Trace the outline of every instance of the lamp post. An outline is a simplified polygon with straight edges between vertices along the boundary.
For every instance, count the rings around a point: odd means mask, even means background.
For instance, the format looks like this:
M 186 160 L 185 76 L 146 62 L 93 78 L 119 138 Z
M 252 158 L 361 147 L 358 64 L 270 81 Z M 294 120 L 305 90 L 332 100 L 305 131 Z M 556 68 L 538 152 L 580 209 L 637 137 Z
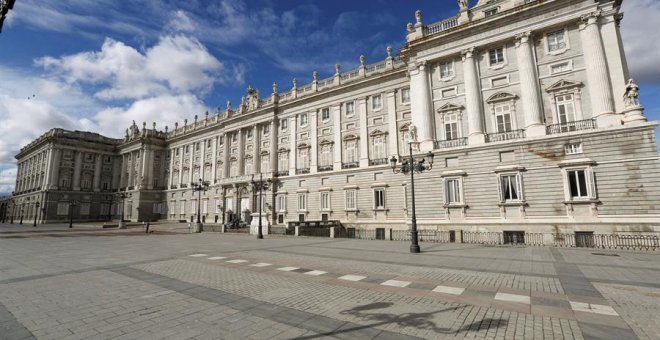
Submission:
M 24 208 L 25 203 L 22 203 L 20 209 L 20 220 L 19 224 L 21 225 L 23 224 L 23 220 Z
M 39 213 L 40 202 L 35 202 L 35 213 L 33 227 L 36 227 L 37 225 L 37 220 Z
M 197 210 L 197 217 L 196 228 L 195 232 L 199 233 L 203 231 L 203 226 L 201 222 L 201 193 L 207 191 L 211 183 L 200 178 L 197 183 L 191 183 L 191 187 L 193 191 L 198 193 Z
M 409 158 L 400 157 L 398 161 L 402 164 L 397 165 L 397 160 L 394 155 L 390 160 L 390 164 L 394 173 L 410 174 L 411 184 L 412 212 L 411 235 L 411 240 L 410 253 L 420 253 L 420 248 L 418 242 L 418 236 L 416 216 L 415 205 L 414 176 L 415 173 L 421 173 L 432 169 L 434 154 L 430 152 L 423 158 L 419 160 L 415 160 L 413 157 L 412 144 L 417 142 L 409 142 Z
M 121 203 L 121 211 L 120 220 L 118 226 L 119 229 L 125 229 L 126 225 L 124 219 L 124 202 L 126 198 L 128 198 L 127 194 L 123 192 L 118 192 L 120 193 L 117 193 L 116 197 Z
M 263 239 L 262 226 L 262 190 L 268 190 L 270 185 L 272 181 L 271 179 L 264 181 L 262 172 L 260 174 L 259 180 L 258 182 L 254 180 L 254 175 L 252 175 L 251 183 L 253 187 L 253 192 L 258 191 L 259 198 L 258 203 L 259 209 L 259 213 L 258 230 L 257 239 Z
M 72 228 L 73 226 L 73 210 L 76 205 L 77 207 L 78 202 L 74 200 L 72 201 L 70 201 L 69 207 L 70 221 L 69 228 Z
M 14 218 L 16 205 L 14 203 L 12 207 L 12 203 L 14 202 L 10 201 L 9 204 L 10 207 L 9 210 L 11 214 L 10 220 L 10 224 L 13 224 L 14 222 Z

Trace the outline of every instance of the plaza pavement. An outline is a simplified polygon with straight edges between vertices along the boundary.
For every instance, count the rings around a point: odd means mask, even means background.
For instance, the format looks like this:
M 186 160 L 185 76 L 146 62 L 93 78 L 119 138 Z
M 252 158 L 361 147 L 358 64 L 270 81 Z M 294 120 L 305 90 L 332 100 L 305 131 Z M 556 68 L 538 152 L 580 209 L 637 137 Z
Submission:
M 491 247 L 462 244 L 422 244 L 422 254 L 410 254 L 407 242 L 282 237 L 268 236 L 262 241 L 252 236 L 215 233 L 188 234 L 182 225 L 156 225 L 148 235 L 138 226 L 124 230 L 103 229 L 93 225 L 76 225 L 72 230 L 66 225 L 0 225 L 0 339 L 419 339 L 471 338 L 482 339 L 660 339 L 660 253 L 541 247 Z

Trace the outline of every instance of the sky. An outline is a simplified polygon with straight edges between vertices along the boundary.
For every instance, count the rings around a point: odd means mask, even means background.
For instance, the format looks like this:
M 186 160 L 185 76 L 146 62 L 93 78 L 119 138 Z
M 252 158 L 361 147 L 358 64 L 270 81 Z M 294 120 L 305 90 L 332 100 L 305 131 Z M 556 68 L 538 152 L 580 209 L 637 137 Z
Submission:
M 415 9 L 423 10 L 423 23 L 428 24 L 456 15 L 458 8 L 456 2 L 449 0 L 374 0 L 365 1 L 262 0 L 17 0 L 14 9 L 9 13 L 0 37 L 0 194 L 12 192 L 15 182 L 16 168 L 14 156 L 20 148 L 53 127 L 97 132 L 110 137 L 121 137 L 134 119 L 139 124 L 156 122 L 158 130 L 187 118 L 225 108 L 227 102 L 239 103 L 249 84 L 259 89 L 263 97 L 271 94 L 273 82 L 278 82 L 280 93 L 289 90 L 295 77 L 300 85 L 309 83 L 316 69 L 321 79 L 332 76 L 335 63 L 347 70 L 358 67 L 360 55 L 364 55 L 369 63 L 384 60 L 387 46 L 399 48 L 405 43 L 405 24 L 414 21 Z M 648 46 L 660 46 L 660 0 L 624 0 L 622 32 L 631 74 L 641 86 L 641 99 L 649 119 L 660 120 L 660 49 Z

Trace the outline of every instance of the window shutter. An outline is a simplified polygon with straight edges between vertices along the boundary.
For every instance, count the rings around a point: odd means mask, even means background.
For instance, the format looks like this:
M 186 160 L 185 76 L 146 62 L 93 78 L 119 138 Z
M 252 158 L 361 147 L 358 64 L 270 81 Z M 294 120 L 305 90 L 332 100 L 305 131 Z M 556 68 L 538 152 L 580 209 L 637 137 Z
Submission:
M 516 176 L 517 180 L 518 190 L 519 200 L 521 201 L 525 201 L 524 186 L 523 182 L 523 178 L 522 173 L 518 173 Z
M 593 170 L 594 169 L 590 167 L 585 170 L 587 177 L 586 179 L 588 182 L 590 192 L 589 193 L 589 198 L 592 199 L 597 199 L 596 185 L 595 180 L 595 175 Z
M 504 203 L 506 202 L 506 198 L 504 196 L 502 189 L 503 185 L 502 178 L 501 174 L 497 174 L 497 184 L 499 199 L 500 203 Z

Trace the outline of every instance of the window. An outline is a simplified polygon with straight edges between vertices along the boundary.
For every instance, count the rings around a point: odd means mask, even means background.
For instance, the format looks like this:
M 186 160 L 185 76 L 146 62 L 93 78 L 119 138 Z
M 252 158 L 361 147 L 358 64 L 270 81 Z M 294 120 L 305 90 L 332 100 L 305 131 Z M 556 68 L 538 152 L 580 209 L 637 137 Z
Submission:
M 484 11 L 485 17 L 489 17 L 494 15 L 497 14 L 499 9 L 497 8 L 493 8 Z
M 253 131 L 252 129 L 248 129 L 246 134 L 248 139 L 252 139 L 253 135 Z
M 215 201 L 215 213 L 217 214 L 221 213 L 221 200 L 216 198 Z
M 446 79 L 453 78 L 455 74 L 454 71 L 454 66 L 453 62 L 445 62 L 447 63 L 442 63 L 439 65 L 440 71 L 440 75 L 441 79 Z
M 401 90 L 401 102 L 404 103 L 409 103 L 410 101 L 410 90 L 409 88 L 405 88 Z
M 208 138 L 207 143 L 206 147 L 208 148 L 211 148 L 211 143 L 212 143 L 211 139 L 209 139 Z
M 196 213 L 197 211 L 197 202 L 198 201 L 195 200 L 191 201 L 191 211 L 192 213 Z
M 288 160 L 288 152 L 280 152 L 278 155 L 278 171 L 282 172 L 283 171 L 287 171 L 289 167 Z
M 270 127 L 269 125 L 265 125 L 264 127 L 263 125 L 263 133 L 264 135 L 268 135 L 270 132 Z
M 330 118 L 330 112 L 329 108 L 325 108 L 321 110 L 321 115 L 322 121 L 328 121 Z
M 179 156 L 180 152 L 180 148 L 177 148 L 175 151 L 175 155 L 178 156 Z
M 563 95 L 558 95 L 556 98 L 557 111 L 560 124 L 565 124 L 576 120 L 575 114 L 575 110 L 574 99 L 573 94 L 565 94 Z
M 186 145 L 185 148 L 185 153 L 189 153 L 190 149 L 190 145 Z
M 200 142 L 196 142 L 195 145 L 195 151 L 199 151 L 200 149 Z
M 357 210 L 357 190 L 355 189 L 350 189 L 352 190 L 347 190 L 345 193 L 345 210 L 350 210 L 352 211 Z
M 185 215 L 186 213 L 186 203 L 185 201 L 181 201 L 180 204 L 180 214 Z
M 583 153 L 582 148 L 582 143 L 573 143 L 565 145 L 565 154 L 568 155 L 582 154 Z
M 503 174 L 499 175 L 500 188 L 500 202 L 504 203 L 517 202 L 523 202 L 522 175 L 519 173 L 516 174 Z
M 496 121 L 496 128 L 498 133 L 507 132 L 512 131 L 511 108 L 511 104 L 499 104 L 495 105 L 494 109 Z
M 307 126 L 308 124 L 308 117 L 307 113 L 304 113 L 300 115 L 300 126 L 303 127 Z
M 279 212 L 286 212 L 287 208 L 287 196 L 284 194 L 278 194 L 276 200 L 276 210 Z
M 561 62 L 563 63 L 555 64 L 550 66 L 550 73 L 554 75 L 555 74 L 557 74 L 567 72 L 572 70 L 572 63 L 570 62 Z
M 230 163 L 229 175 L 230 177 L 234 177 L 238 175 L 238 165 L 236 160 L 231 160 Z
M 568 198 L 571 200 L 587 200 L 596 198 L 595 187 L 594 183 L 593 172 L 591 168 L 582 168 L 580 169 L 570 169 L 566 170 L 566 175 L 568 182 Z
M 305 193 L 301 193 L 299 194 L 298 195 L 298 211 L 306 211 L 307 209 L 307 194 Z
M 244 175 L 253 174 L 253 170 L 254 166 L 253 162 L 253 158 L 247 158 L 245 159 L 244 170 Z
M 346 102 L 344 105 L 344 112 L 346 116 L 354 114 L 355 110 L 355 103 L 353 102 Z
M 283 131 L 287 130 L 288 126 L 288 121 L 285 117 L 285 119 L 281 119 L 280 122 L 280 129 Z
M 320 208 L 322 211 L 326 211 L 330 210 L 330 192 L 326 191 L 320 193 Z
M 458 115 L 454 113 L 455 114 L 447 114 L 445 117 L 444 123 L 445 133 L 445 140 L 454 140 L 459 138 L 458 127 Z
M 547 41 L 548 51 L 551 52 L 565 50 L 567 46 L 565 36 L 565 31 L 563 30 L 554 32 L 547 34 Z
M 491 83 L 491 87 L 500 87 L 509 85 L 509 78 L 508 76 L 504 76 L 502 77 L 492 78 L 490 79 Z
M 208 206 L 209 201 L 207 200 L 203 200 L 202 202 L 201 209 L 201 213 L 204 214 L 208 214 Z
M 382 97 L 381 95 L 377 95 L 372 97 L 372 110 L 380 110 L 382 107 Z
M 385 209 L 385 188 L 376 188 L 378 189 L 374 189 L 374 209 Z
M 345 159 L 346 163 L 349 163 L 358 162 L 358 157 L 357 140 L 349 140 L 345 142 L 345 147 L 346 152 L 345 155 Z
M 298 150 L 298 169 L 309 169 L 310 167 L 310 162 L 309 157 L 310 149 L 308 148 L 303 148 Z
M 456 88 L 454 87 L 455 88 L 450 88 L 441 90 L 441 94 L 442 98 L 447 98 L 456 96 L 457 94 Z
M 386 135 L 377 135 L 372 138 L 372 149 L 373 153 L 372 158 L 375 159 L 382 159 L 387 158 L 386 137 Z
M 269 155 L 261 155 L 261 161 L 260 168 L 260 172 L 264 173 L 269 172 L 270 172 L 270 159 Z
M 502 64 L 505 62 L 504 55 L 504 49 L 502 48 L 496 48 L 498 49 L 493 49 L 489 51 L 489 58 L 490 66 L 493 66 Z
M 319 161 L 319 166 L 332 166 L 333 161 L 332 146 L 331 144 L 321 145 L 320 163 Z
M 457 178 L 449 178 L 445 180 L 445 204 L 462 204 L 461 189 L 461 179 Z

